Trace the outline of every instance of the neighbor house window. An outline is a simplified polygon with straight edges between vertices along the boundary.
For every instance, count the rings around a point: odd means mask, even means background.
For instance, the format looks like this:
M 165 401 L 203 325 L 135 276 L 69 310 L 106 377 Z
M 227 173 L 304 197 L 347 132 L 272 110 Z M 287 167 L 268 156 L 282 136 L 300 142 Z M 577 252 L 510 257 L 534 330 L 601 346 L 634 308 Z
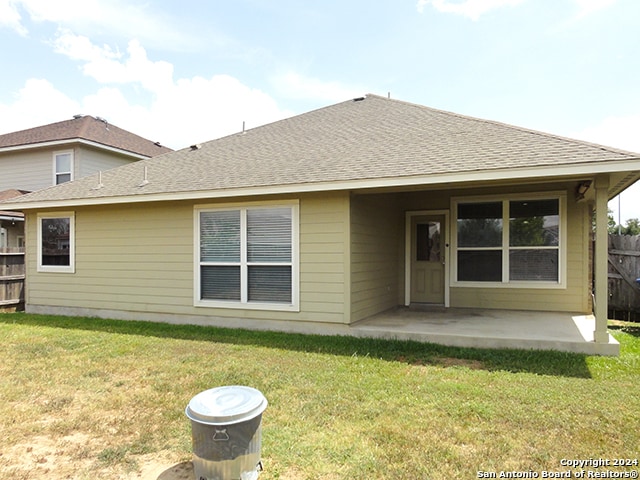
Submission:
M 196 209 L 198 242 L 196 254 L 198 258 L 197 273 L 197 293 L 196 304 L 216 306 L 241 306 L 245 308 L 294 309 L 297 304 L 297 205 L 276 205 L 223 209 Z
M 454 203 L 456 214 L 456 253 L 456 282 L 513 283 L 522 282 L 559 283 L 561 279 L 561 249 L 562 241 L 561 214 L 562 206 L 561 197 L 555 198 L 517 198 L 505 200 L 477 201 L 458 200 Z
M 74 215 L 66 213 L 67 214 L 45 215 L 38 215 L 37 234 L 38 241 L 37 248 L 38 261 L 37 270 L 43 272 L 60 272 L 71 273 L 75 272 L 74 265 L 75 236 Z
M 67 151 L 63 152 L 54 152 L 54 182 L 56 185 L 73 180 L 73 151 Z

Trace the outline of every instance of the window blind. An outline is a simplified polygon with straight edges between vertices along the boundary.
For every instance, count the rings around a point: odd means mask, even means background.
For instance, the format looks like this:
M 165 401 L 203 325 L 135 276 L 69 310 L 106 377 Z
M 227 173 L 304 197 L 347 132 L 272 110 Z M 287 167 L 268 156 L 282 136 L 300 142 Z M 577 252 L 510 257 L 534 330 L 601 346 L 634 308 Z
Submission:
M 290 207 L 280 207 L 266 208 L 257 207 L 232 210 L 213 210 L 201 211 L 199 219 L 200 237 L 200 299 L 205 300 L 215 300 L 234 301 L 242 303 L 276 303 L 291 304 L 293 300 L 293 232 L 292 223 L 294 210 Z

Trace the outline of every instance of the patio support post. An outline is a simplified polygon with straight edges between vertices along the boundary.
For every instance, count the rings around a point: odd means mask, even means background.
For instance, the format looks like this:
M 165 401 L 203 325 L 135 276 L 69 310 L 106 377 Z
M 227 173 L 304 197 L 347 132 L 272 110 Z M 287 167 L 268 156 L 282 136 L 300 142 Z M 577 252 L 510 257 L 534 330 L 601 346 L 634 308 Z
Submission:
M 594 341 L 598 343 L 608 343 L 609 337 L 607 330 L 608 306 L 608 194 L 609 180 L 608 176 L 602 175 L 595 178 L 595 231 L 594 268 L 595 306 L 594 310 L 595 322 Z

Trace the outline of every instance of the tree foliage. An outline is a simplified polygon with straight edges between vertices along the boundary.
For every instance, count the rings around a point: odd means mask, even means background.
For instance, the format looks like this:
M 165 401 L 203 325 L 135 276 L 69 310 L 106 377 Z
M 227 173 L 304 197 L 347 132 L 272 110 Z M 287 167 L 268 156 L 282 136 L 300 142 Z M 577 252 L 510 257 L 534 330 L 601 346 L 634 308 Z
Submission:
M 608 233 L 611 234 L 630 235 L 634 236 L 636 235 L 640 235 L 640 220 L 637 218 L 632 218 L 625 221 L 625 226 L 616 223 L 610 210 L 608 216 Z

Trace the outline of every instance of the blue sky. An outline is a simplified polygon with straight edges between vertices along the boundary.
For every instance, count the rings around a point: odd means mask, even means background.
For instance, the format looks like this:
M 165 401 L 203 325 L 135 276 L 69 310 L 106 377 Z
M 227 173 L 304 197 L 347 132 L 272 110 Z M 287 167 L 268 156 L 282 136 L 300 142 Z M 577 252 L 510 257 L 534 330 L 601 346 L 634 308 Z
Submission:
M 372 93 L 437 108 L 640 152 L 640 3 L 636 0 L 330 0 L 319 1 L 265 0 L 0 0 L 0 134 L 67 119 L 79 113 L 105 117 L 109 122 L 176 149 L 239 131 L 245 121 L 248 128 L 367 94 Z M 622 194 L 621 220 L 640 216 L 640 186 Z M 609 203 L 617 220 L 617 200 Z

